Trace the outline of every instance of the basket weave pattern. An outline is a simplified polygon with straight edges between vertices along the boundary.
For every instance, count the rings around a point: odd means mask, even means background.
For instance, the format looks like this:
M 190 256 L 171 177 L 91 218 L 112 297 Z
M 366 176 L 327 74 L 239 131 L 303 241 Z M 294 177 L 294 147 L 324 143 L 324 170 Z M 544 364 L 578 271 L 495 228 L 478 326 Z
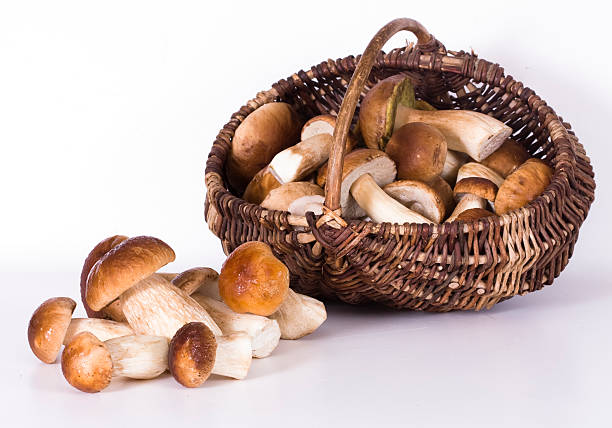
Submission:
M 491 115 L 513 128 L 513 138 L 524 146 L 532 156 L 546 160 L 555 168 L 552 182 L 543 194 L 523 208 L 498 217 L 489 217 L 469 222 L 454 222 L 437 225 L 419 224 L 393 225 L 354 220 L 347 221 L 345 226 L 332 222 L 322 222 L 310 213 L 305 217 L 293 216 L 285 212 L 269 211 L 241 199 L 228 190 L 225 168 L 235 130 L 246 116 L 265 103 L 283 101 L 292 105 L 305 120 L 319 114 L 338 113 L 352 75 L 360 58 L 351 56 L 333 61 L 329 60 L 279 81 L 270 89 L 260 93 L 234 114 L 216 137 L 206 165 L 207 197 L 205 215 L 210 228 L 221 240 L 224 251 L 228 253 L 244 242 L 256 240 L 268 243 L 291 272 L 291 285 L 296 291 L 322 298 L 336 298 L 351 304 L 377 302 L 393 307 L 432 311 L 479 310 L 516 295 L 535 291 L 553 282 L 567 264 L 594 197 L 595 182 L 590 160 L 571 128 L 532 90 L 505 74 L 502 67 L 479 58 L 473 53 L 449 51 L 433 37 L 429 43 L 413 45 L 377 55 L 365 89 L 388 76 L 400 73 L 409 75 L 415 83 L 416 95 L 439 109 L 468 109 Z

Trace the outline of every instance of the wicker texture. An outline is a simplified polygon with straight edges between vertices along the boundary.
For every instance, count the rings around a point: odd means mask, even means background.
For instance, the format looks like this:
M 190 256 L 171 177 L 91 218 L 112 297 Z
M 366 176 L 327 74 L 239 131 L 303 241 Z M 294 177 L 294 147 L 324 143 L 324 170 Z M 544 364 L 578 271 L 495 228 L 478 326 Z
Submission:
M 337 116 L 360 56 L 327 61 L 275 83 L 271 89 L 260 93 L 234 114 L 218 135 L 210 152 L 206 167 L 207 197 L 205 215 L 210 228 L 221 240 L 224 251 L 228 253 L 244 242 L 256 240 L 267 242 L 292 273 L 291 285 L 296 291 L 322 298 L 335 298 L 351 304 L 378 302 L 392 307 L 432 311 L 479 310 L 516 295 L 535 291 L 553 282 L 570 260 L 581 226 L 594 199 L 595 182 L 590 160 L 571 128 L 533 91 L 504 73 L 503 68 L 464 51 L 449 51 L 433 37 L 427 40 L 419 34 L 420 43 L 377 55 L 361 96 L 378 81 L 398 73 L 409 75 L 415 83 L 415 94 L 439 109 L 467 109 L 490 115 L 512 127 L 514 139 L 525 147 L 532 156 L 547 160 L 554 168 L 553 180 L 544 193 L 526 206 L 499 217 L 488 217 L 474 221 L 445 223 L 439 225 L 417 224 L 393 225 L 352 220 L 344 222 L 331 211 L 322 219 L 309 213 L 306 217 L 293 216 L 286 212 L 269 211 L 241 199 L 228 190 L 225 168 L 235 130 L 246 116 L 265 103 L 283 101 L 292 105 L 304 119 L 328 112 Z

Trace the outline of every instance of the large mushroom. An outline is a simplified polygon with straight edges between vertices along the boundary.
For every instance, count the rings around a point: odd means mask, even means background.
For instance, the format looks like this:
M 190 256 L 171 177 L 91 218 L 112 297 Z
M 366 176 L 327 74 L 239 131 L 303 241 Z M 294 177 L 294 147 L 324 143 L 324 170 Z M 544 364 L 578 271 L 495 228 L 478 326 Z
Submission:
M 406 207 L 425 217 L 434 223 L 440 223 L 445 217 L 447 209 L 443 196 L 438 193 L 435 189 L 423 182 L 415 180 L 399 180 L 384 186 L 383 190 L 389 195 Z
M 551 182 L 553 171 L 545 162 L 539 159 L 533 158 L 528 160 L 506 178 L 499 190 L 495 202 L 495 211 L 499 216 L 515 209 L 521 208 L 541 194 Z
M 289 104 L 280 102 L 271 102 L 263 105 L 248 115 L 236 130 L 232 142 L 231 152 L 227 164 L 228 172 L 227 176 L 231 186 L 241 192 L 257 172 L 266 166 L 278 152 L 297 143 L 299 138 L 302 122 Z
M 72 314 L 76 306 L 76 302 L 70 298 L 64 297 L 57 297 L 46 300 L 34 311 L 28 326 L 28 341 L 31 349 L 38 359 L 50 365 L 55 361 L 60 350 L 67 330 L 70 323 Z

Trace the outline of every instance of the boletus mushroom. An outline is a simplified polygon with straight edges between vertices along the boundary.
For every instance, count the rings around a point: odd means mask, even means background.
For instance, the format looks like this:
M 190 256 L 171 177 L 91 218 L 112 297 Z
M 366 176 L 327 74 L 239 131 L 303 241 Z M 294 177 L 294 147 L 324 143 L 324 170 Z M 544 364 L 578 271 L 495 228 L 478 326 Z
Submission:
M 412 210 L 425 217 L 434 223 L 440 223 L 445 217 L 447 208 L 443 196 L 430 186 L 423 182 L 415 180 L 399 180 L 386 185 L 383 189 L 385 192 L 403 205 Z
M 270 192 L 260 205 L 264 208 L 272 210 L 287 211 L 295 215 L 304 216 L 306 212 L 311 211 L 316 215 L 321 214 L 324 201 L 324 191 L 318 185 L 307 182 L 292 182 L 286 183 Z
M 512 139 L 507 139 L 498 149 L 486 158 L 481 161 L 481 163 L 491 169 L 504 178 L 516 170 L 521 165 L 531 157 L 524 147 Z
M 31 349 L 37 358 L 48 364 L 52 364 L 56 359 L 62 345 L 67 330 L 70 323 L 72 314 L 76 306 L 76 302 L 68 297 L 57 297 L 46 300 L 34 311 L 28 326 L 28 341 Z
M 542 193 L 551 182 L 553 171 L 544 161 L 535 158 L 531 158 L 524 163 L 506 178 L 499 190 L 495 202 L 495 210 L 496 214 L 501 215 L 524 206 Z
M 269 164 L 275 155 L 286 148 L 298 143 L 302 123 L 297 114 L 289 104 L 281 102 L 272 102 L 263 105 L 248 115 L 236 130 L 232 142 L 231 150 L 227 164 L 228 173 L 227 175 L 230 185 L 241 193 L 256 173 Z
M 301 140 L 304 141 L 316 135 L 327 134 L 333 136 L 336 124 L 336 117 L 329 114 L 316 116 L 308 120 L 304 125 L 301 132 Z M 349 131 L 346 143 L 346 153 L 349 153 L 357 144 L 357 139 L 353 133 L 354 132 Z

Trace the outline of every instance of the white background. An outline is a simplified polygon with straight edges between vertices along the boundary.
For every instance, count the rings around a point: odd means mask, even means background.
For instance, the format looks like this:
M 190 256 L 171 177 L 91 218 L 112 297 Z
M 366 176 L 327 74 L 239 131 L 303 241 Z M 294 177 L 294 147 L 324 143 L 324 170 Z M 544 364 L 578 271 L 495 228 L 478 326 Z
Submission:
M 566 9 L 561 3 L 519 2 L 377 2 L 361 6 L 356 2 L 252 2 L 38 1 L 0 1 L 0 187 L 2 191 L 0 265 L 4 298 L 0 314 L 5 339 L 0 361 L 4 374 L 0 387 L 0 426 L 108 426 L 226 425 L 287 426 L 354 425 L 529 426 L 609 426 L 612 373 L 610 218 L 610 125 L 612 120 L 608 14 L 585 1 Z M 87 395 L 72 389 L 62 378 L 59 365 L 42 365 L 29 351 L 25 333 L 32 310 L 47 297 L 66 295 L 77 299 L 81 264 L 93 245 L 110 234 L 159 236 L 175 248 L 177 260 L 168 271 L 203 265 L 219 269 L 224 257 L 217 239 L 208 231 L 203 216 L 205 158 L 219 129 L 242 104 L 275 81 L 321 61 L 362 52 L 372 35 L 389 20 L 403 16 L 417 19 L 450 49 L 474 50 L 532 88 L 571 124 L 593 160 L 599 189 L 571 262 L 552 288 L 504 303 L 485 313 L 424 314 L 330 304 L 328 322 L 314 334 L 298 342 L 283 342 L 271 358 L 254 362 L 249 378 L 241 382 L 214 378 L 195 391 L 182 388 L 168 375 L 150 382 L 118 381 L 101 394 Z M 407 33 L 394 37 L 387 48 L 399 46 L 413 37 Z

